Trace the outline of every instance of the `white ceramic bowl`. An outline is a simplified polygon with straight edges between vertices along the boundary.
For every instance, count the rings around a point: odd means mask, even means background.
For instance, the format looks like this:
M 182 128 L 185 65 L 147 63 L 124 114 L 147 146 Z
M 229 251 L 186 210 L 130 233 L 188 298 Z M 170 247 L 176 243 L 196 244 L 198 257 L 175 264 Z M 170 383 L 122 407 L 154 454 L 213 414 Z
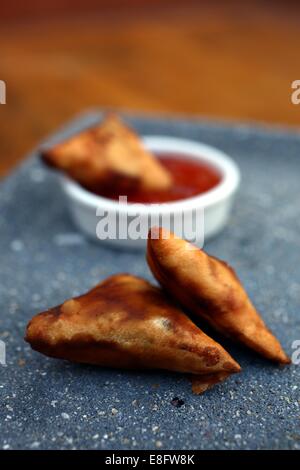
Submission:
M 183 154 L 192 159 L 204 161 L 217 169 L 221 175 L 221 182 L 210 190 L 197 196 L 179 201 L 162 204 L 124 204 L 94 194 L 84 189 L 74 181 L 62 175 L 60 179 L 63 191 L 66 195 L 71 213 L 78 228 L 86 234 L 102 243 L 110 243 L 117 247 L 130 248 L 144 248 L 146 244 L 146 234 L 151 225 L 158 225 L 150 222 L 150 217 L 155 218 L 159 216 L 168 217 L 172 220 L 178 216 L 184 215 L 184 221 L 191 226 L 196 223 L 196 214 L 204 211 L 204 223 L 203 234 L 198 234 L 196 242 L 199 246 L 203 245 L 204 241 L 220 232 L 227 222 L 235 193 L 238 187 L 240 179 L 240 173 L 238 168 L 231 158 L 221 151 L 211 146 L 193 141 L 177 138 L 161 136 L 150 136 L 143 138 L 144 143 L 149 150 L 159 153 L 162 158 L 164 153 Z M 118 234 L 121 229 L 124 235 L 115 237 L 111 236 L 105 239 L 99 239 L 100 227 L 99 223 L 104 213 L 108 223 L 113 224 L 109 227 L 115 227 Z M 127 230 L 138 215 L 145 229 L 142 239 L 133 239 L 127 235 Z

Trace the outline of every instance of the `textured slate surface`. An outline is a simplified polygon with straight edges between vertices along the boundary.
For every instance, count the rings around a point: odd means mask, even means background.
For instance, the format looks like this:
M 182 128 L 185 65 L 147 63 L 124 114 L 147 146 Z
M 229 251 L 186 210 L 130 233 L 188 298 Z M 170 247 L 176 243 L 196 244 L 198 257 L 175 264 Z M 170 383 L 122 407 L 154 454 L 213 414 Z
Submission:
M 141 373 L 107 370 L 94 367 L 74 365 L 61 361 L 48 359 L 30 350 L 23 340 L 25 325 L 32 315 L 69 297 L 81 293 L 110 274 L 127 270 L 152 280 L 142 253 L 128 253 L 101 247 L 77 234 L 68 214 L 54 175 L 42 168 L 34 156 L 0 185 L 0 338 L 5 341 L 7 350 L 7 367 L 0 366 L 0 448 L 9 449 L 31 448 L 38 449 L 51 448 L 156 449 L 233 449 L 300 448 L 300 382 L 300 366 L 294 365 L 283 370 L 228 342 L 222 342 L 243 367 L 243 372 L 200 397 L 192 395 L 190 385 L 184 377 L 166 372 Z M 279 337 L 288 353 L 292 353 L 292 342 L 300 337 L 300 199 L 299 195 L 300 155 L 300 136 L 286 131 L 245 127 L 224 127 L 220 124 L 130 116 L 128 120 L 143 134 L 165 134 L 190 138 L 214 145 L 230 153 L 242 169 L 243 183 L 229 225 L 221 235 L 205 245 L 208 251 L 227 260 L 235 267 L 268 324 Z M 73 126 L 89 124 L 96 118 L 94 114 L 79 120 Z M 179 409 L 170 403 L 175 396 L 185 403 Z

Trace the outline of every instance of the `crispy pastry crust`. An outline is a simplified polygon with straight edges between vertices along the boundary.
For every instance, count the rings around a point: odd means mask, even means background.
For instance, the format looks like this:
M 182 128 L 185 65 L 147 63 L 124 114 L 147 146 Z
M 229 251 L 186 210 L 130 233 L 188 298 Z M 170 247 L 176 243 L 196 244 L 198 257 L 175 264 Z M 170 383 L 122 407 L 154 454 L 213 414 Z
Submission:
M 92 191 L 100 188 L 108 188 L 113 184 L 121 191 L 125 191 L 137 185 L 146 189 L 168 189 L 172 183 L 171 176 L 155 157 L 144 147 L 142 142 L 136 133 L 127 127 L 115 115 L 108 115 L 104 121 L 99 125 L 82 132 L 59 144 L 41 153 L 41 157 L 45 163 L 62 171 Z
M 176 306 L 167 298 L 160 288 L 155 287 L 143 279 L 126 274 L 119 274 L 109 278 L 82 296 L 68 300 L 61 305 L 50 309 L 37 315 L 29 322 L 25 338 L 32 348 L 48 356 L 65 359 L 72 361 L 110 367 L 136 369 L 163 369 L 203 376 L 204 382 L 211 382 L 211 377 L 216 374 L 214 379 L 217 383 L 221 377 L 240 371 L 240 367 L 220 345 L 205 334 Z M 205 379 L 208 374 L 209 380 Z
M 279 342 L 267 327 L 251 302 L 241 283 L 232 268 L 224 262 L 207 254 L 202 250 L 196 248 L 189 243 L 177 237 L 164 229 L 153 228 L 149 234 L 147 253 L 147 261 L 155 277 L 163 287 L 189 311 L 205 320 L 214 328 L 229 337 L 251 348 L 265 357 L 281 364 L 289 364 L 290 360 L 282 348 Z

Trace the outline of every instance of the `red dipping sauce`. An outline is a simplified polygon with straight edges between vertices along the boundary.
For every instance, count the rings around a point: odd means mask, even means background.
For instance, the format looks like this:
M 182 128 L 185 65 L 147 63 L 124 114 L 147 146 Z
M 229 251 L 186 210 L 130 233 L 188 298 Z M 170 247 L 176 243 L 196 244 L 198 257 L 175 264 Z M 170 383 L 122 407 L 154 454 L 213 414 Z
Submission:
M 173 185 L 167 190 L 142 190 L 139 188 L 127 191 L 128 202 L 135 203 L 162 203 L 181 200 L 193 197 L 206 192 L 215 187 L 222 179 L 220 172 L 214 167 L 203 161 L 194 159 L 188 155 L 173 153 L 164 153 L 162 154 L 156 154 L 156 156 L 171 175 L 173 179 Z M 126 194 L 121 194 L 113 187 L 108 190 L 96 192 L 99 195 L 111 199 L 118 200 L 119 196 Z

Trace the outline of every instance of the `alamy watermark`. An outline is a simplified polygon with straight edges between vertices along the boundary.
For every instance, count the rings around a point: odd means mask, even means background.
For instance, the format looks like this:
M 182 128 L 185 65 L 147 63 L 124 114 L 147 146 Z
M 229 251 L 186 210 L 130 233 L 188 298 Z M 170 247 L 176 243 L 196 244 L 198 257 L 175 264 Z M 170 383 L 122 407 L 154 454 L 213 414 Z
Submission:
M 0 340 L 0 365 L 5 366 L 6 364 L 6 345 L 4 341 L 2 340 Z
M 98 239 L 103 240 L 129 240 L 134 241 L 143 240 L 147 240 L 150 228 L 155 227 L 162 227 L 182 238 L 202 248 L 204 244 L 204 210 L 202 207 L 185 210 L 172 209 L 171 206 L 164 204 L 155 204 L 155 209 L 148 204 L 134 203 L 127 204 L 127 196 L 119 196 L 118 207 L 114 210 L 106 211 L 99 207 L 96 209 L 96 215 L 99 219 L 96 228 L 96 234 Z M 158 232 L 154 231 L 149 235 L 153 238 L 158 238 Z
M 291 102 L 295 105 L 299 105 L 300 103 L 300 80 L 294 80 L 291 85 L 291 88 L 294 90 L 291 95 Z
M 292 354 L 291 359 L 293 364 L 295 365 L 299 365 L 300 363 L 300 340 L 294 340 L 292 344 L 292 348 L 294 351 Z
M 0 80 L 0 104 L 6 104 L 6 83 L 2 80 Z

